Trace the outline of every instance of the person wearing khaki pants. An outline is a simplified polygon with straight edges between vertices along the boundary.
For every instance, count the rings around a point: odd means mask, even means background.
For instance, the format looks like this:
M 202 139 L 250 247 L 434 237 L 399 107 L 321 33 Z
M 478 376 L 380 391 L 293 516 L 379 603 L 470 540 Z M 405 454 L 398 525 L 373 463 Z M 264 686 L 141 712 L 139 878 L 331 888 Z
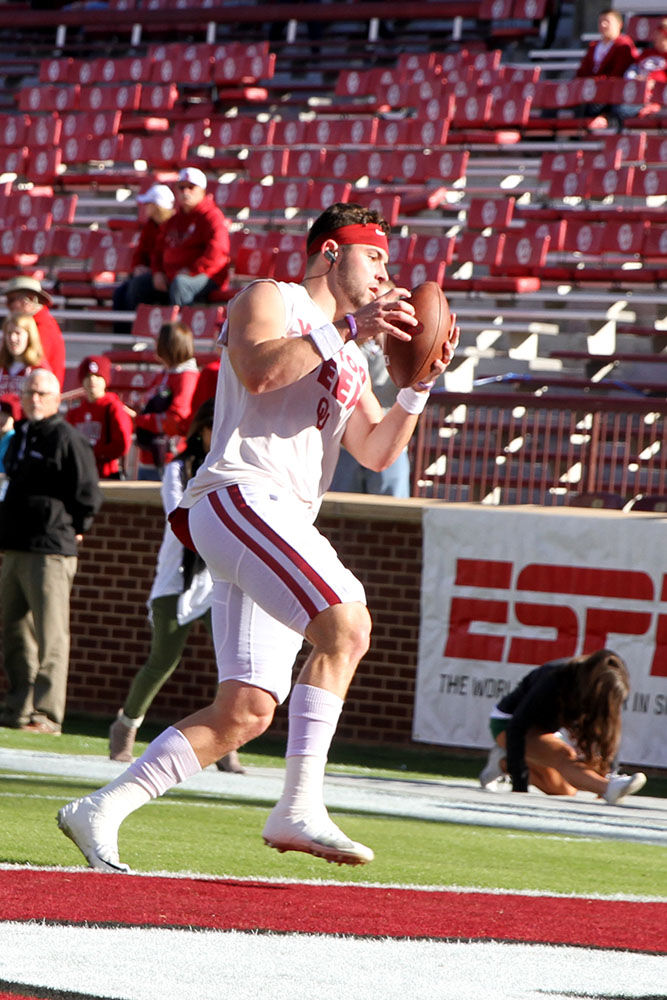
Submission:
M 4 637 L 4 666 L 9 679 L 9 691 L 6 699 L 7 711 L 20 727 L 29 725 L 32 719 L 49 720 L 55 725 L 62 725 L 65 708 L 70 639 L 70 594 L 77 566 L 77 556 L 7 551 L 3 558 L 0 592 L 5 622 Z M 52 595 L 47 602 L 41 600 L 44 591 Z
M 0 548 L 4 553 L 0 587 L 4 649 L 4 664 L 9 683 L 0 717 L 0 724 L 36 733 L 60 733 L 64 718 L 70 642 L 70 595 L 77 564 L 78 547 L 102 503 L 94 454 L 88 441 L 59 415 L 60 387 L 54 372 L 34 368 L 22 383 L 22 407 L 27 419 L 19 420 L 4 460 L 7 481 L 0 505 Z

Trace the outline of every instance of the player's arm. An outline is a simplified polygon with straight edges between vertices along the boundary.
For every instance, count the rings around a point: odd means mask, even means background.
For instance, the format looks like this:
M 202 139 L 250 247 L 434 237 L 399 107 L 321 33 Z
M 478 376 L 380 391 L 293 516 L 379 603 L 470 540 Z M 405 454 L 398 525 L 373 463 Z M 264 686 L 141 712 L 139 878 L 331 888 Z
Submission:
M 252 395 L 268 392 L 294 383 L 322 364 L 322 357 L 310 337 L 285 337 L 285 309 L 282 297 L 277 287 L 271 282 L 262 281 L 256 283 L 232 301 L 228 315 L 228 347 L 230 362 L 242 384 Z M 344 340 L 345 334 L 343 322 L 336 327 Z
M 228 317 L 228 343 L 229 357 L 235 372 L 246 389 L 253 394 L 259 394 L 281 388 L 294 383 L 320 366 L 324 358 L 331 357 L 351 335 L 347 321 L 342 318 L 302 337 L 285 337 L 285 309 L 281 294 L 273 282 L 256 282 L 231 302 Z M 379 333 L 387 333 L 408 341 L 410 335 L 394 325 L 393 320 L 400 319 L 409 324 L 414 322 L 412 306 L 398 300 L 398 294 L 389 299 L 385 296 L 363 307 L 355 313 L 360 339 L 367 339 Z
M 459 340 L 460 332 L 454 315 L 453 322 L 454 328 L 451 337 L 443 346 L 442 360 L 435 360 L 431 370 L 431 383 L 421 384 L 402 390 L 393 406 L 385 414 L 368 383 L 346 426 L 342 441 L 343 445 L 361 465 L 374 471 L 383 471 L 396 460 L 408 443 L 413 433 L 433 383 L 444 371 L 452 359 Z
M 398 401 L 385 413 L 372 391 L 368 382 L 348 422 L 342 440 L 344 446 L 360 464 L 373 471 L 379 472 L 389 467 L 399 456 L 408 443 L 415 429 L 421 410 L 410 412 Z M 444 362 L 436 361 L 433 366 L 432 375 L 434 380 L 444 371 L 446 366 Z M 429 388 L 413 387 L 415 394 L 428 396 Z

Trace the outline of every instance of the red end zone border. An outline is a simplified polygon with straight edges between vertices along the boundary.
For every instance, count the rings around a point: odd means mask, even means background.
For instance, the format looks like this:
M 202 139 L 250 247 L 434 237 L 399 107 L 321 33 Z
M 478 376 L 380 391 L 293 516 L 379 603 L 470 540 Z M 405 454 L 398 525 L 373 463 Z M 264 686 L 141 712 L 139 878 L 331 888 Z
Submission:
M 504 941 L 617 949 L 667 955 L 667 903 L 586 898 L 330 884 L 310 884 L 160 876 L 119 876 L 89 871 L 47 871 L 28 869 L 0 870 L 0 920 L 121 926 L 184 927 L 381 937 Z

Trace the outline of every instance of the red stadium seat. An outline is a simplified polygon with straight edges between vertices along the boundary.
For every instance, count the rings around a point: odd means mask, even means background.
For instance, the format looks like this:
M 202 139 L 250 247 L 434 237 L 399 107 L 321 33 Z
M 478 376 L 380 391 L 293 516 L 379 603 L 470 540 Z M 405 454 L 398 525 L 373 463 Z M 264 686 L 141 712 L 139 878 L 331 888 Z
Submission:
M 324 150 L 320 148 L 301 148 L 287 151 L 287 155 L 283 162 L 284 166 L 284 176 L 296 178 L 319 178 L 324 160 Z
M 601 253 L 604 236 L 605 224 L 584 222 L 573 220 L 568 220 L 563 245 L 564 251 L 597 256 Z
M 214 147 L 220 147 L 226 149 L 248 147 L 255 148 L 270 145 L 273 141 L 273 136 L 276 122 L 261 122 L 251 117 L 239 117 L 234 119 L 213 119 L 210 123 L 210 136 L 205 139 L 202 135 L 201 142 L 205 141 Z
M 390 226 L 396 225 L 400 211 L 401 201 L 400 196 L 389 193 L 375 191 L 371 189 L 361 189 L 354 192 L 354 200 L 359 204 L 379 212 L 384 218 Z
M 460 235 L 456 242 L 455 252 L 458 264 L 469 261 L 473 264 L 496 265 L 500 264 L 505 237 L 505 234 L 497 234 L 487 237 L 477 233 L 471 232 Z
M 376 140 L 379 121 L 375 118 L 366 118 L 352 117 L 347 119 L 316 118 L 307 124 L 305 140 L 310 143 L 329 146 L 352 145 L 356 146 L 373 145 Z
M 30 152 L 24 169 L 26 178 L 36 184 L 51 184 L 59 177 L 62 155 L 60 148 L 56 147 L 49 148 L 38 148 Z
M 181 307 L 180 318 L 189 325 L 196 340 L 206 339 L 217 339 L 225 316 L 225 310 L 223 306 L 217 305 L 191 305 Z
M 349 202 L 352 189 L 351 183 L 346 181 L 340 181 L 338 182 L 315 182 L 310 189 L 307 202 L 305 206 L 306 209 L 315 211 L 318 213 L 323 211 L 331 205 L 337 202 Z
M 0 146 L 5 147 L 20 147 L 25 145 L 27 141 L 30 119 L 27 115 L 15 114 L 0 115 Z
M 266 277 L 272 277 L 274 272 L 275 258 L 276 254 L 273 249 L 265 246 L 241 246 L 234 256 L 234 275 L 253 278 Z
M 305 262 L 304 255 L 302 250 L 288 250 L 286 251 L 278 251 L 274 256 L 274 265 L 273 276 L 279 281 L 301 282 L 305 272 Z
M 286 166 L 289 152 L 287 148 L 259 148 L 251 151 L 244 164 L 249 178 L 258 180 L 267 176 L 282 177 L 286 175 Z
M 588 182 L 587 196 L 598 200 L 612 195 L 617 197 L 631 194 L 635 169 L 631 166 L 618 169 L 608 167 L 601 170 L 594 170 L 587 174 Z
M 146 338 L 156 338 L 163 324 L 178 319 L 178 306 L 155 306 L 141 303 L 137 308 L 136 315 L 132 328 L 132 335 L 135 339 Z
M 441 287 L 445 276 L 446 266 L 445 260 L 438 260 L 429 262 L 413 258 L 410 262 L 406 262 L 400 268 L 395 279 L 398 287 L 412 289 L 426 281 L 436 281 Z
M 483 229 L 487 227 L 492 227 L 496 230 L 503 230 L 507 228 L 512 220 L 515 202 L 515 198 L 510 197 L 476 198 L 471 199 L 467 215 L 467 226 L 471 229 Z
M 45 84 L 59 84 L 71 82 L 71 69 L 73 61 L 72 57 L 66 57 L 62 56 L 60 57 L 43 59 L 40 64 L 39 71 L 39 82 Z
M 86 88 L 82 88 L 79 106 L 81 110 L 92 111 L 136 111 L 139 107 L 142 89 L 141 84 L 122 84 L 118 85 L 91 86 Z

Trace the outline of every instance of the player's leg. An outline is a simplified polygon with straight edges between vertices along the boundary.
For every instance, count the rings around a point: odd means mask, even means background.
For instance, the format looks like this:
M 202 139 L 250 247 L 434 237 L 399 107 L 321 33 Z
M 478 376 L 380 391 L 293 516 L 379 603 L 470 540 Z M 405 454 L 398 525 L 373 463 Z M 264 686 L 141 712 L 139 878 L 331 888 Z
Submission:
M 531 728 L 526 735 L 526 745 L 525 754 L 532 783 L 547 794 L 554 795 L 574 795 L 578 789 L 594 792 L 599 795 L 604 795 L 608 783 L 606 778 L 595 771 L 584 761 L 580 759 L 575 748 L 562 740 L 557 733 L 544 733 Z
M 349 840 L 329 819 L 323 801 L 323 775 L 328 753 L 349 684 L 360 660 L 368 648 L 371 625 L 362 585 L 340 562 L 330 543 L 310 524 L 303 521 L 303 508 L 288 500 L 245 488 L 221 491 L 208 499 L 208 508 L 199 503 L 190 513 L 190 528 L 199 549 L 215 534 L 215 522 L 224 524 L 240 545 L 234 583 L 256 604 L 254 615 L 266 615 L 265 626 L 252 632 L 253 675 L 245 679 L 276 692 L 282 702 L 290 686 L 283 669 L 276 681 L 276 651 L 283 647 L 277 641 L 261 645 L 261 630 L 271 636 L 270 619 L 285 626 L 284 643 L 290 634 L 305 636 L 314 646 L 291 695 L 285 788 L 280 801 L 270 816 L 264 831 L 266 841 L 281 850 L 301 850 L 344 863 L 360 864 L 373 858 L 370 850 Z M 224 573 L 224 565 L 217 566 L 218 552 L 204 553 L 214 578 Z
M 109 755 L 111 759 L 130 763 L 132 759 L 132 750 L 137 731 L 155 696 L 179 664 L 193 623 L 179 624 L 177 617 L 178 594 L 157 597 L 151 603 L 151 644 L 148 657 L 133 679 L 123 706 L 110 728 L 109 737 Z

